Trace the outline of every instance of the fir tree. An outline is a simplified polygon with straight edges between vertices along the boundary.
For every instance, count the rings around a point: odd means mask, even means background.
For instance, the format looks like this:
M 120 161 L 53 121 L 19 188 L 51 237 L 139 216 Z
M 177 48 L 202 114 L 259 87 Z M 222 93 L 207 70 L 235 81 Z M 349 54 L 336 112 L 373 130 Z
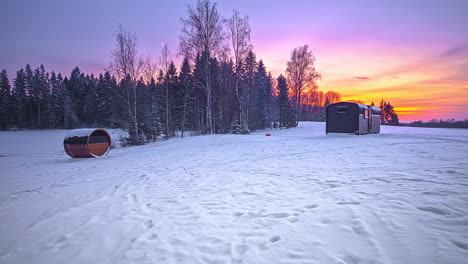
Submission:
M 253 90 L 254 91 L 253 95 L 255 96 L 253 99 L 254 104 L 251 110 L 253 120 L 252 121 L 252 129 L 264 129 L 269 127 L 270 113 L 271 91 L 271 80 L 269 76 L 266 72 L 266 69 L 264 65 L 262 60 L 260 60 L 257 67 L 254 77 Z
M 25 68 L 25 76 L 24 74 L 26 88 L 27 102 L 27 110 L 26 108 L 27 114 L 27 120 L 25 125 L 29 127 L 34 127 L 35 122 L 33 121 L 34 119 L 33 112 L 35 97 L 33 90 L 33 83 L 34 75 L 32 70 L 29 64 L 27 64 Z
M 47 114 L 48 121 L 51 125 L 51 127 L 55 129 L 59 121 L 60 117 L 63 112 L 61 108 L 62 105 L 60 95 L 61 97 L 61 85 L 58 80 L 56 76 L 55 72 L 52 71 L 50 79 L 51 91 L 51 93 L 49 97 L 48 95 L 47 106 L 48 104 L 47 111 L 48 109 Z
M 295 125 L 294 115 L 293 110 L 290 103 L 289 96 L 289 90 L 287 84 L 286 78 L 282 75 L 280 75 L 277 79 L 278 98 L 277 98 L 279 106 L 279 111 L 280 127 L 291 127 Z
M 43 129 L 43 120 L 46 98 L 48 94 L 49 90 L 49 84 L 48 75 L 45 70 L 44 66 L 41 64 L 39 68 L 35 69 L 33 78 L 32 93 L 33 98 L 33 102 L 36 107 L 35 108 L 36 118 L 36 125 L 38 129 Z
M 3 129 L 7 129 L 9 124 L 9 110 L 10 112 L 12 106 L 11 101 L 10 95 L 11 89 L 6 70 L 4 68 L 0 74 L 0 128 Z
M 245 106 L 241 108 L 244 112 L 242 119 L 243 124 L 241 124 L 242 129 L 245 129 L 245 133 L 249 133 L 249 126 L 252 126 L 249 120 L 249 118 L 251 115 L 252 102 L 251 98 L 256 96 L 257 90 L 253 90 L 254 80 L 257 65 L 256 58 L 255 54 L 250 50 L 246 58 L 243 66 L 241 83 L 242 97 L 242 101 Z M 254 94 L 252 96 L 252 90 Z
M 192 77 L 191 70 L 188 58 L 185 57 L 182 64 L 180 71 L 179 78 L 179 83 L 178 88 L 176 94 L 176 101 L 175 99 L 176 107 L 176 112 L 180 122 L 181 137 L 183 138 L 186 127 L 190 127 L 190 119 L 187 117 L 192 113 L 191 102 L 193 101 L 194 97 L 193 81 Z
M 57 78 L 58 80 L 62 85 L 61 90 L 61 94 L 60 98 L 62 99 L 63 109 L 62 107 L 63 113 L 63 117 L 64 127 L 65 129 L 72 128 L 73 128 L 75 124 L 79 124 L 80 123 L 77 115 L 75 109 L 75 105 L 74 103 L 72 94 L 69 89 L 69 80 L 66 78 L 63 79 L 63 82 L 60 82 L 61 78 L 62 78 L 60 74 L 59 73 Z
M 14 80 L 14 84 L 12 92 L 12 110 L 14 114 L 15 118 L 15 125 L 20 128 L 24 128 L 25 124 L 25 119 L 26 117 L 25 112 L 27 105 L 27 91 L 25 73 L 24 69 L 20 69 L 17 73 L 16 79 Z

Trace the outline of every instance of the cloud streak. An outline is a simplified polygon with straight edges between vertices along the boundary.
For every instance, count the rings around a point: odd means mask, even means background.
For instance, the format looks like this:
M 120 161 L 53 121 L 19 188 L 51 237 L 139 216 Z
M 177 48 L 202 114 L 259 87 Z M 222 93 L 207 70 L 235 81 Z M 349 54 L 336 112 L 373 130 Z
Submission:
M 370 77 L 362 76 L 356 76 L 353 78 L 360 80 L 367 80 L 372 79 Z

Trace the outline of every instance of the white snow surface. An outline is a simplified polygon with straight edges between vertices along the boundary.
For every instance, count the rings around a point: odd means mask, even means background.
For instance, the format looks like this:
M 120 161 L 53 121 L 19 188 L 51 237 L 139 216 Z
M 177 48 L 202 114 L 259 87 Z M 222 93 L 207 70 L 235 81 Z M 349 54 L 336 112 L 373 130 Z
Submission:
M 367 135 L 325 134 L 325 123 L 302 122 L 297 128 L 267 131 L 274 136 L 266 137 L 266 131 L 245 135 L 212 135 L 176 139 L 135 147 L 112 149 L 108 156 L 95 159 L 72 159 L 65 154 L 62 146 L 65 130 L 46 131 L 0 132 L 0 263 L 101 263 L 383 263 L 468 263 L 468 130 L 397 127 L 382 127 L 381 134 Z

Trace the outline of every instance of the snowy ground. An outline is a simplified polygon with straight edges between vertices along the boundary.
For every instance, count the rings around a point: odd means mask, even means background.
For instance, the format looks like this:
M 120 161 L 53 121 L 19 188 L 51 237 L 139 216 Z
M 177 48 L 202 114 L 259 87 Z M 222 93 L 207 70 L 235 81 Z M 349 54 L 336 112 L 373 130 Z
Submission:
M 468 251 L 468 130 L 395 127 L 382 127 L 382 134 L 364 136 L 324 134 L 324 123 L 301 123 L 298 128 L 272 131 L 273 137 L 264 136 L 265 132 L 245 136 L 233 135 L 200 136 L 166 141 L 139 147 L 113 149 L 107 157 L 96 159 L 71 159 L 64 154 L 61 144 L 64 131 L 0 132 L 0 263 L 273 263 L 467 263 Z

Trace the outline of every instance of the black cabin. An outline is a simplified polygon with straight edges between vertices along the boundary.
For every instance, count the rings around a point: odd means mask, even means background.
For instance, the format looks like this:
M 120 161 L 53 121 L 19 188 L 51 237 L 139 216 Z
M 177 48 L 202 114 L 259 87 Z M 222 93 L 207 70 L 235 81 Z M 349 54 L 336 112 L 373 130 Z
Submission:
M 330 104 L 326 109 L 326 133 L 354 133 L 359 135 L 373 133 L 380 133 L 380 108 L 372 106 L 351 102 L 339 102 L 334 104 Z

